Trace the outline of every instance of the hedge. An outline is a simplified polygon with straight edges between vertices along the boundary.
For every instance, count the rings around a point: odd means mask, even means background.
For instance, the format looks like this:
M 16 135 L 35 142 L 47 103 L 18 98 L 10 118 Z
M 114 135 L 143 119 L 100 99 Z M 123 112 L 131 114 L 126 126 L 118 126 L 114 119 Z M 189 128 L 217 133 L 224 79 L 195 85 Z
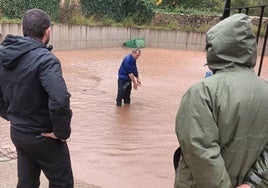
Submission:
M 16 19 L 16 18 L 20 19 L 22 18 L 24 14 L 28 9 L 37 8 L 41 9 L 45 11 L 51 16 L 52 20 L 57 21 L 58 21 L 59 12 L 60 8 L 60 0 L 47 0 L 43 1 L 37 0 L 0 0 L 0 16 L 1 16 L 12 19 Z
M 150 22 L 154 14 L 154 7 L 153 9 L 154 4 L 147 0 L 96 0 L 80 0 L 81 7 L 83 11 L 84 15 L 89 17 L 92 16 L 111 18 L 117 22 L 119 22 L 127 18 L 132 18 L 134 22 L 135 23 L 139 24 L 146 23 Z

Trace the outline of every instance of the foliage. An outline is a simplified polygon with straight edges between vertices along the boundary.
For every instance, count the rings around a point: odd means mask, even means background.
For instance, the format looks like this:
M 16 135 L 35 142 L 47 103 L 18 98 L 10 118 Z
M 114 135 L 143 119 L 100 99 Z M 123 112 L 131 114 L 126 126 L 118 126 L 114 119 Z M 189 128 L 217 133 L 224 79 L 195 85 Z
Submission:
M 170 9 L 174 8 L 175 9 L 179 7 L 180 8 L 191 9 L 206 10 L 219 11 L 220 8 L 222 10 L 224 4 L 224 0 L 161 0 L 163 1 L 157 0 L 159 1 L 153 0 L 149 0 L 160 6 L 157 7 L 164 9 L 168 8 Z
M 192 8 L 203 9 L 210 8 L 210 9 L 215 7 L 216 6 L 221 6 L 222 4 L 220 0 L 211 1 L 205 0 L 181 0 L 178 5 L 178 6 L 182 6 L 186 8 Z
M 64 4 L 63 2 L 61 6 L 60 5 L 59 16 L 59 21 L 62 23 L 67 24 L 71 24 L 75 23 L 74 21 L 77 17 L 81 17 L 81 9 L 80 5 L 75 2 L 71 0 L 64 0 Z
M 60 4 L 60 0 L 48 0 L 44 1 L 34 0 L 0 0 L 0 15 L 7 18 L 14 19 L 18 18 L 21 19 L 26 11 L 29 9 L 35 8 L 39 8 L 45 11 L 50 15 L 53 20 L 57 21 L 58 19 L 58 13 Z
M 11 24 L 9 23 L 14 24 L 20 24 L 21 23 L 21 19 L 16 19 L 18 18 L 14 19 L 9 19 L 4 17 L 0 17 L 0 23 L 7 24 Z
M 159 8 L 155 10 L 158 12 L 168 14 L 168 13 L 175 14 L 181 14 L 198 15 L 207 15 L 207 16 L 211 15 L 215 16 L 216 15 L 221 15 L 222 13 L 222 11 L 216 12 L 212 11 L 208 11 L 200 9 L 190 8 L 178 7 L 176 7 L 171 9 L 169 8 L 161 9 Z
M 179 8 L 182 8 L 187 10 L 189 9 L 193 9 L 201 11 L 212 12 L 218 12 L 218 13 L 222 12 L 224 7 L 225 3 L 226 0 L 151 0 L 149 1 L 155 4 L 159 4 L 158 8 L 167 10 L 171 11 L 175 11 Z M 268 1 L 266 0 L 231 0 L 231 7 L 241 7 L 259 5 L 267 5 Z M 256 9 L 252 9 L 250 10 L 250 14 L 255 15 L 259 15 L 260 11 L 259 7 Z M 268 16 L 268 8 L 266 8 L 265 13 L 266 16 Z
M 104 17 L 108 17 L 118 21 L 122 20 L 122 16 L 123 18 L 125 15 L 123 8 L 123 5 L 124 1 L 122 0 L 115 1 L 111 0 L 97 0 L 99 1 L 91 0 L 80 0 L 81 6 L 83 11 L 85 15 L 89 17 L 95 15 Z
M 249 2 L 248 0 L 232 0 L 231 3 L 231 7 L 239 7 L 251 5 L 255 5 L 256 4 L 252 1 L 253 2 Z
M 160 6 L 161 4 L 161 6 L 174 7 L 179 3 L 179 0 L 158 0 L 156 3 L 156 5 Z
M 133 1 L 131 0 L 126 0 L 125 3 L 125 7 L 127 15 L 126 17 L 128 17 L 132 18 L 133 22 L 137 24 L 142 24 L 149 23 L 153 17 L 154 15 L 154 8 L 153 4 L 148 1 L 140 0 Z
M 99 1 L 91 0 L 80 0 L 81 6 L 84 14 L 89 17 L 94 15 L 98 17 L 105 18 L 110 18 L 116 21 L 116 22 L 120 22 L 127 18 L 131 17 L 135 23 L 145 23 L 150 21 L 154 14 L 154 11 L 152 3 L 151 3 L 147 0 L 138 0 L 134 1 L 130 0 L 97 0 Z

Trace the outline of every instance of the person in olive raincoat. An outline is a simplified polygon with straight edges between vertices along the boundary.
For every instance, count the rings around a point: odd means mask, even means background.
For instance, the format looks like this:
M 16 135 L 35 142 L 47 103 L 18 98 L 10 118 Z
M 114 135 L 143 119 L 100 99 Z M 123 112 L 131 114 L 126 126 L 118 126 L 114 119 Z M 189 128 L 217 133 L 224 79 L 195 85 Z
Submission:
M 253 33 L 251 21 L 247 15 L 243 14 L 235 14 L 223 20 L 211 28 L 207 33 L 206 40 L 207 60 L 207 64 L 213 75 L 193 85 L 183 96 L 176 118 L 176 133 L 181 149 L 181 157 L 176 171 L 174 188 L 216 188 L 251 187 L 268 188 L 267 175 L 268 112 L 268 85 L 266 81 L 259 77 L 254 72 L 254 68 L 256 63 L 257 51 L 256 39 Z

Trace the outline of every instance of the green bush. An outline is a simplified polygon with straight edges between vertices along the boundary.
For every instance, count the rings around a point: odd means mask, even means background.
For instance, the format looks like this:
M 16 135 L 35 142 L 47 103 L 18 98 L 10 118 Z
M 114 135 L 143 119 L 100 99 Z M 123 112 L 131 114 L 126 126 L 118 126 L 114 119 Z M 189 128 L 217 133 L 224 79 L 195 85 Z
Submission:
M 36 0 L 0 0 L 0 12 L 2 17 L 5 17 L 10 19 L 14 19 L 18 18 L 21 19 L 26 11 L 29 9 L 35 8 L 39 8 L 45 11 L 51 16 L 52 20 L 57 21 L 58 21 L 59 12 L 60 4 L 60 0 L 48 0 L 44 1 Z
M 82 17 L 81 9 L 80 4 L 77 3 L 71 0 L 64 0 L 64 2 L 61 6 L 59 12 L 59 17 L 58 21 L 61 23 L 66 24 L 75 24 L 75 20 Z
M 153 4 L 147 0 L 135 0 L 137 1 L 129 0 L 97 0 L 99 1 L 93 0 L 80 0 L 81 5 L 83 12 L 85 16 L 89 17 L 93 16 L 103 18 L 109 18 L 115 20 L 116 22 L 120 22 L 127 18 L 132 18 L 135 23 L 140 23 L 138 24 L 149 22 L 152 18 L 154 14 Z
M 144 24 L 149 23 L 152 19 L 154 15 L 155 11 L 155 5 L 148 1 L 142 0 L 127 0 L 125 3 L 125 9 L 127 17 L 132 19 L 134 23 L 139 24 Z
M 111 18 L 117 21 L 121 21 L 124 16 L 123 8 L 124 0 L 97 0 L 99 1 L 93 0 L 80 0 L 82 10 L 85 15 L 85 16 L 90 17 L 94 15 L 97 17 L 101 16 L 102 17 L 106 17 Z

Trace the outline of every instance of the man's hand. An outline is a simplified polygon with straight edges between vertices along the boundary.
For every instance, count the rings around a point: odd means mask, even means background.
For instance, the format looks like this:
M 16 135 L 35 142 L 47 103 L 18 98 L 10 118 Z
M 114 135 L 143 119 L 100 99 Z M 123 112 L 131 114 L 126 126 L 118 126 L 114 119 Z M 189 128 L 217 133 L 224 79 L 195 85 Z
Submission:
M 140 87 L 141 85 L 141 80 L 138 76 L 137 78 L 137 82 Z
M 141 81 L 139 77 L 137 77 L 136 79 L 136 83 L 134 80 L 134 84 L 133 87 L 136 91 L 138 88 L 138 86 L 141 86 Z
M 252 188 L 250 186 L 246 184 L 243 184 L 237 187 L 235 188 Z
M 58 139 L 53 132 L 49 133 L 42 133 L 40 134 L 44 137 L 46 137 L 54 139 Z M 65 140 L 60 140 L 63 142 L 65 142 Z
M 136 79 L 133 73 L 131 73 L 130 72 L 129 77 L 133 84 L 133 88 L 136 90 L 139 88 L 137 87 L 141 85 L 141 82 L 138 76 Z
M 139 84 L 135 83 L 134 82 L 133 87 L 136 91 L 138 89 L 138 85 Z

